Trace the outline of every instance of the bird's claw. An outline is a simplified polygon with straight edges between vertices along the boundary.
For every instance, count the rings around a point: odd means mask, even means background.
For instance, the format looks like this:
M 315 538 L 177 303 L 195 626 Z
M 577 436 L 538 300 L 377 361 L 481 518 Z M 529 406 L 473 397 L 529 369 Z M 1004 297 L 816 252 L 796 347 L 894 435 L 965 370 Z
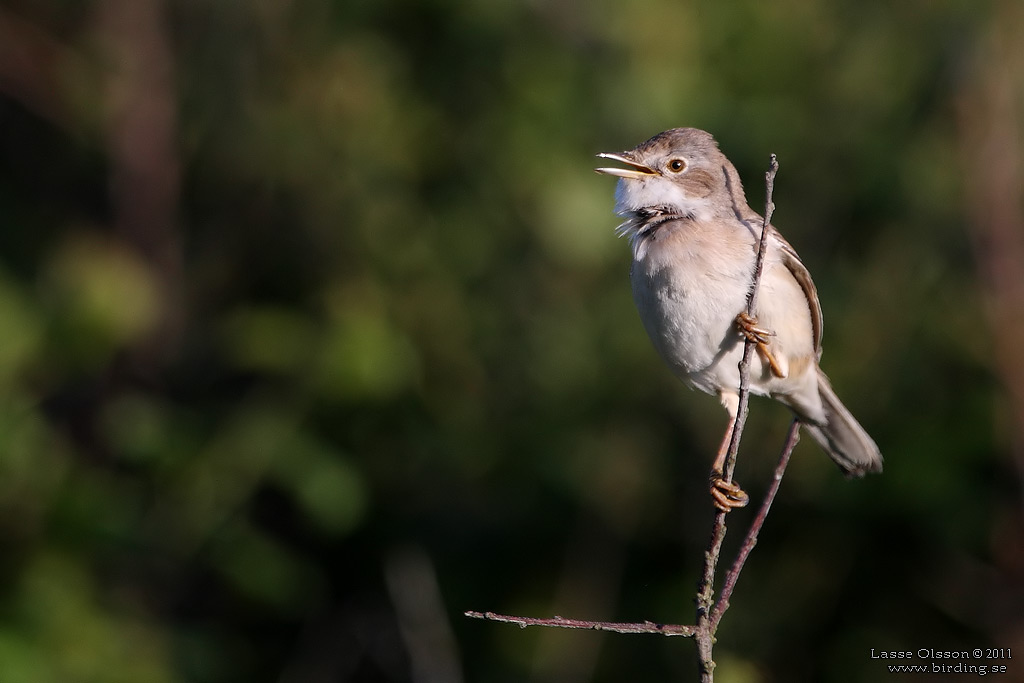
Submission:
M 749 497 L 736 482 L 726 481 L 720 471 L 713 471 L 710 478 L 710 491 L 715 507 L 720 510 L 727 513 L 736 508 L 745 507 L 749 502 Z
M 749 315 L 745 312 L 737 314 L 736 321 L 738 329 L 745 338 L 752 342 L 760 344 L 765 344 L 769 343 L 771 337 L 775 336 L 775 332 L 758 326 L 758 322 L 756 317 Z
M 769 348 L 769 338 L 776 336 L 774 331 L 759 327 L 757 319 L 743 311 L 736 316 L 736 324 L 741 334 L 750 342 L 756 344 L 759 352 L 768 364 L 773 375 L 780 378 L 787 377 L 787 371 L 778 361 Z

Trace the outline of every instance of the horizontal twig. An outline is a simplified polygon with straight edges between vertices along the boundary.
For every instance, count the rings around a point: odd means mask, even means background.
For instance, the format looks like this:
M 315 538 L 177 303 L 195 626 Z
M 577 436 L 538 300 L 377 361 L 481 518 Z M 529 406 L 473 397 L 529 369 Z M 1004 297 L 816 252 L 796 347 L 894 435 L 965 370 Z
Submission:
M 631 634 L 658 634 L 668 636 L 674 636 L 693 637 L 695 630 L 694 626 L 661 624 L 648 621 L 640 623 L 627 623 L 577 620 L 556 616 L 552 618 L 537 618 L 506 615 L 489 612 L 468 611 L 463 614 L 467 617 L 491 621 L 516 624 L 523 628 L 534 626 L 603 631 Z

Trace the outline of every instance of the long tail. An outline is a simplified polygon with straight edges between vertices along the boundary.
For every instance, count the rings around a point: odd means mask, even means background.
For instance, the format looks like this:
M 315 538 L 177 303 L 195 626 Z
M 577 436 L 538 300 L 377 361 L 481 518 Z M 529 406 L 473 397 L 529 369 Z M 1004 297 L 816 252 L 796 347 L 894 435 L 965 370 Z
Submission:
M 847 475 L 861 476 L 869 472 L 881 472 L 883 459 L 878 447 L 872 439 L 835 394 L 825 374 L 819 368 L 818 373 L 818 382 L 819 392 L 827 421 L 823 424 L 804 423 L 805 429 Z

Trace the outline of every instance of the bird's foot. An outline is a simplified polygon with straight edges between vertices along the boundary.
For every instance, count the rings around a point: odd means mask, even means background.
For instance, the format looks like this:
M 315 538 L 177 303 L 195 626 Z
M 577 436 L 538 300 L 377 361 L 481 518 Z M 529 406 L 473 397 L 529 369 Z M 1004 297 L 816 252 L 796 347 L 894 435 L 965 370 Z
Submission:
M 759 327 L 757 318 L 741 311 L 736 318 L 736 323 L 739 330 L 747 340 L 759 344 L 766 344 L 770 341 L 770 337 L 775 336 L 775 332 Z
M 774 331 L 759 327 L 756 317 L 749 315 L 745 312 L 740 312 L 736 318 L 736 324 L 742 335 L 749 341 L 756 344 L 758 351 L 764 360 L 769 364 L 772 374 L 780 378 L 786 377 L 787 373 L 769 349 L 768 345 L 770 338 L 776 336 Z
M 732 509 L 746 506 L 749 502 L 749 497 L 736 482 L 726 482 L 721 471 L 713 470 L 710 479 L 710 491 L 715 507 L 724 512 L 729 513 Z

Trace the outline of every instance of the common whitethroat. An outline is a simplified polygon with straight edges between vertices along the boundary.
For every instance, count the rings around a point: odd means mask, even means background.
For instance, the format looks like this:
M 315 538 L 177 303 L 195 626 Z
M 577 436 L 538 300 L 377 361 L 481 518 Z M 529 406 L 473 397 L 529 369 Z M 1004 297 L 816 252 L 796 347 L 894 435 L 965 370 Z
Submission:
M 737 171 L 708 132 L 692 128 L 677 128 L 660 133 L 630 151 L 598 154 L 624 166 L 594 169 L 619 178 L 615 195 L 615 212 L 625 219 L 617 232 L 629 238 L 633 254 L 630 276 L 634 300 L 646 331 L 658 353 L 678 377 L 693 388 L 718 396 L 729 415 L 729 423 L 712 468 L 710 489 L 715 506 L 725 511 L 746 505 L 749 499 L 737 483 L 724 481 L 722 471 L 738 410 L 740 377 L 738 366 L 747 338 L 758 345 L 750 367 L 750 392 L 770 397 L 786 405 L 846 475 L 861 475 L 883 469 L 880 449 L 835 394 L 821 368 L 822 315 L 816 289 L 797 253 L 773 226 L 769 225 L 757 307 L 752 318 L 745 313 L 763 221 L 762 217 L 748 206 Z

